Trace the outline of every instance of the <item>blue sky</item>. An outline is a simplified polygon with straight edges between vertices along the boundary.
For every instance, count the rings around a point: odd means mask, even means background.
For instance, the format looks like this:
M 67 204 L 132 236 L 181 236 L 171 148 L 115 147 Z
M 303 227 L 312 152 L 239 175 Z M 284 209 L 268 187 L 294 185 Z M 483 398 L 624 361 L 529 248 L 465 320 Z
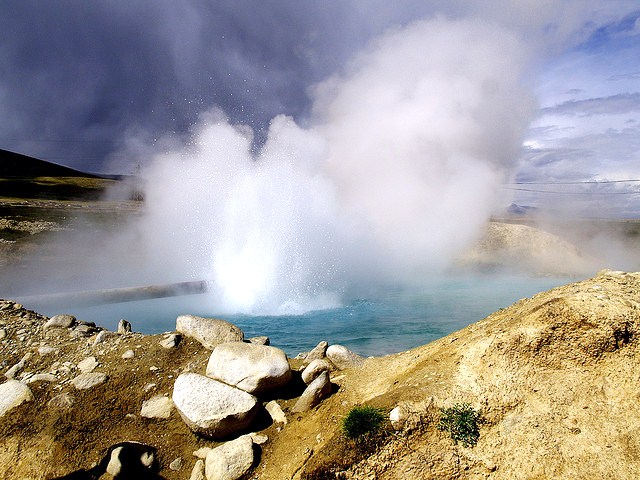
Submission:
M 524 183 L 532 181 L 533 185 L 518 185 L 513 187 L 539 191 L 535 192 L 518 191 L 517 202 L 555 208 L 574 209 L 595 215 L 636 216 L 640 213 L 640 96 L 640 12 L 634 12 L 596 29 L 583 41 L 548 61 L 539 79 L 535 89 L 539 104 L 538 114 L 532 123 L 524 144 L 526 149 L 514 180 Z
M 0 10 L 0 147 L 89 171 L 133 171 L 137 162 L 135 148 L 171 134 L 188 142 L 189 131 L 205 111 L 220 107 L 232 122 L 252 127 L 259 147 L 272 118 L 284 113 L 303 126 L 313 122 L 313 86 L 344 71 L 355 56 L 384 33 L 426 18 L 442 17 L 488 23 L 520 37 L 529 67 L 525 84 L 532 92 L 538 108 L 531 117 L 520 154 L 513 157 L 509 175 L 517 185 L 506 185 L 516 203 L 551 208 L 560 205 L 591 215 L 640 216 L 640 183 L 619 181 L 640 179 L 640 113 L 640 9 L 636 0 L 489 0 L 482 2 L 464 0 L 342 1 L 211 1 L 203 0 L 122 2 L 65 0 L 58 2 L 26 1 L 1 3 Z M 509 188 L 552 191 L 557 193 L 528 192 Z

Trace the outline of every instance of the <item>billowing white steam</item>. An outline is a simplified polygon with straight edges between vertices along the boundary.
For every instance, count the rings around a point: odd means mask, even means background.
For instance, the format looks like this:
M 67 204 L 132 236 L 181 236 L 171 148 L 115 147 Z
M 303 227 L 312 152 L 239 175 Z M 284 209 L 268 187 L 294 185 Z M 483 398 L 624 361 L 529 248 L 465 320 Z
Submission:
M 152 261 L 176 277 L 203 277 L 212 281 L 215 308 L 236 311 L 269 311 L 326 306 L 344 289 L 360 283 L 414 281 L 425 274 L 444 267 L 475 238 L 493 208 L 496 191 L 517 152 L 529 118 L 531 102 L 520 83 L 522 53 L 516 38 L 493 25 L 439 19 L 415 24 L 382 37 L 357 57 L 344 72 L 313 88 L 314 109 L 308 128 L 302 128 L 283 115 L 272 120 L 266 144 L 257 154 L 251 152 L 252 132 L 247 127 L 230 125 L 221 111 L 207 112 L 193 132 L 191 144 L 157 156 L 145 172 L 147 213 L 140 224 L 138 238 Z
M 516 156 L 529 118 L 531 102 L 521 83 L 523 53 L 516 38 L 501 28 L 483 23 L 434 19 L 393 31 L 375 42 L 340 73 L 312 89 L 312 115 L 302 127 L 286 116 L 273 118 L 265 145 L 254 153 L 250 128 L 230 124 L 222 111 L 213 110 L 203 114 L 187 146 L 163 139 L 164 153 L 155 154 L 142 173 L 145 181 L 145 211 L 127 229 L 112 237 L 99 239 L 84 271 L 94 271 L 101 280 L 74 286 L 79 289 L 203 279 L 211 281 L 210 312 L 292 312 L 335 305 L 345 291 L 354 294 L 370 285 L 415 282 L 447 266 L 459 252 L 473 242 L 493 209 L 498 187 Z M 79 251 L 69 244 L 65 250 Z

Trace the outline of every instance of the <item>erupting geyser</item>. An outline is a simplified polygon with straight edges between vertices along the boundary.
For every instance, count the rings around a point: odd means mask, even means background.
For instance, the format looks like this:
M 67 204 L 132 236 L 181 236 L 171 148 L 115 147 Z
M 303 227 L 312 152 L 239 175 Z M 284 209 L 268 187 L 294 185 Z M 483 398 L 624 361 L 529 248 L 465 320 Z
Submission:
M 256 153 L 251 129 L 230 123 L 219 109 L 203 113 L 188 146 L 165 138 L 157 144 L 142 174 L 145 184 L 145 211 L 129 228 L 109 240 L 98 256 L 111 272 L 108 285 L 157 283 L 197 279 L 211 280 L 211 310 L 219 312 L 296 312 L 338 304 L 341 294 L 374 284 L 413 282 L 448 265 L 457 254 L 475 240 L 495 205 L 497 187 L 509 171 L 511 160 L 516 157 L 531 113 L 531 98 L 519 81 L 525 66 L 522 46 L 515 35 L 495 25 L 437 18 L 392 31 L 375 41 L 343 70 L 310 91 L 315 104 L 303 127 L 287 116 L 273 118 L 266 141 Z

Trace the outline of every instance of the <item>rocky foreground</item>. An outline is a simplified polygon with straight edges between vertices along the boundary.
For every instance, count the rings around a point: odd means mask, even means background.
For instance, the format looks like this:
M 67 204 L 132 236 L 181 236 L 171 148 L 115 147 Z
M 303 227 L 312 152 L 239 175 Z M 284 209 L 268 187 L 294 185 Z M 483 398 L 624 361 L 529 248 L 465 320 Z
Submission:
M 151 336 L 132 333 L 125 321 L 117 332 L 109 332 L 69 316 L 44 317 L 10 301 L 0 302 L 0 361 L 5 378 L 0 386 L 0 478 L 30 479 L 53 478 L 96 466 L 109 446 L 125 441 L 138 441 L 156 448 L 161 479 L 221 478 L 291 479 L 318 478 L 382 479 L 425 478 L 638 478 L 640 474 L 640 273 L 603 271 L 591 280 L 560 287 L 520 301 L 460 331 L 422 347 L 391 356 L 364 359 L 339 346 L 320 343 L 313 351 L 292 360 L 262 337 L 247 340 L 240 329 L 223 321 L 187 316 L 178 317 L 175 332 Z M 353 453 L 357 448 L 342 437 L 339 422 L 352 407 L 363 403 L 393 412 L 393 431 L 364 456 Z M 435 426 L 441 408 L 466 401 L 481 410 L 484 420 L 476 447 L 457 446 Z

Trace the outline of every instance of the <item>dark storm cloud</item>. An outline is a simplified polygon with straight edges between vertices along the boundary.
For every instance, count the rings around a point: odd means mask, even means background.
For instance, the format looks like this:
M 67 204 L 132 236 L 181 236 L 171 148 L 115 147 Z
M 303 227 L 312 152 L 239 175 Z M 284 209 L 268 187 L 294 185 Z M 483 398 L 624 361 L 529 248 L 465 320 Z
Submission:
M 134 129 L 153 135 L 185 132 L 201 112 L 214 105 L 220 106 L 233 120 L 249 124 L 260 132 L 274 115 L 284 113 L 297 117 L 304 116 L 308 105 L 307 87 L 335 70 L 353 50 L 362 46 L 373 33 L 395 18 L 389 17 L 383 22 L 359 23 L 341 3 L 313 2 L 264 2 L 230 1 L 146 2 L 24 1 L 2 3 L 0 16 L 0 146 L 90 170 L 99 170 L 105 157 L 119 148 L 128 131 Z M 398 11 L 395 20 L 402 21 L 403 13 Z

